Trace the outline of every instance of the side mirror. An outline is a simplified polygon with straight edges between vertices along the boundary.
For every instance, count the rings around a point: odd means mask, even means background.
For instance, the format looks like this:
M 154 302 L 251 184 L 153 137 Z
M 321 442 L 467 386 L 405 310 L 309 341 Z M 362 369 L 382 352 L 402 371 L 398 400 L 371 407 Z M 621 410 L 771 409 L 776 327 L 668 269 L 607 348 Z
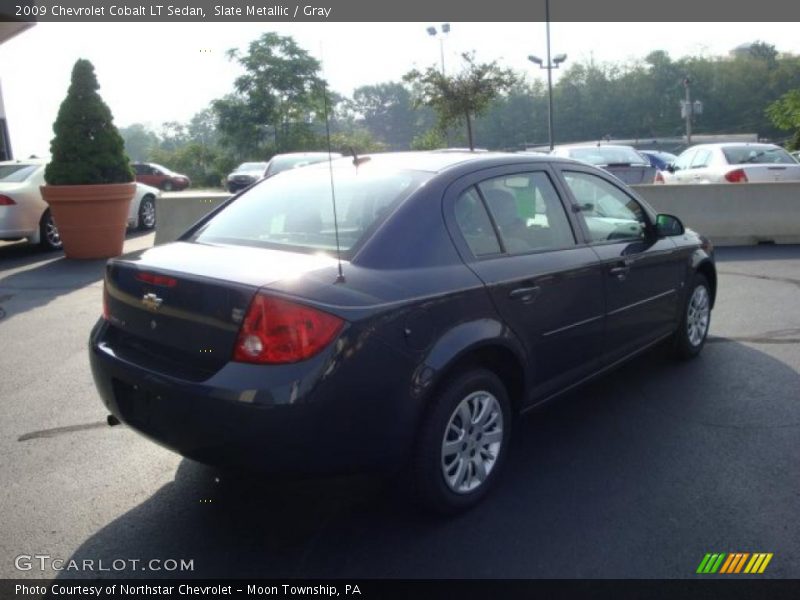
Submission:
M 684 234 L 685 230 L 684 226 L 678 218 L 672 215 L 664 214 L 658 214 L 656 220 L 656 231 L 660 237 L 664 237 L 675 236 Z

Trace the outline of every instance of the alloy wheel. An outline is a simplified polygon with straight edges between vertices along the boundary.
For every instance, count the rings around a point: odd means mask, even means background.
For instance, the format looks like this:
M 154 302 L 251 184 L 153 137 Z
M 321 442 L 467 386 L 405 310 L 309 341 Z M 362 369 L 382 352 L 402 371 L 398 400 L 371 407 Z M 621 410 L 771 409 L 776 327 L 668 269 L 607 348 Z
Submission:
M 698 285 L 693 292 L 688 305 L 686 322 L 687 332 L 687 338 L 692 346 L 699 346 L 704 340 L 708 330 L 710 313 L 710 300 L 707 288 L 702 285 Z

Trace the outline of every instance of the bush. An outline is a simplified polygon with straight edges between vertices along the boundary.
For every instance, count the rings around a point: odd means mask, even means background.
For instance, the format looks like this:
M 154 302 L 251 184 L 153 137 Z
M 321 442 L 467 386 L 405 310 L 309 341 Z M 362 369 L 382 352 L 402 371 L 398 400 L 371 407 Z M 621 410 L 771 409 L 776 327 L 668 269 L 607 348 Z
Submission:
M 111 111 L 97 92 L 99 86 L 91 62 L 80 58 L 74 65 L 71 82 L 67 95 L 60 107 L 54 126 L 55 136 L 51 142 L 51 152 L 52 158 L 45 171 L 45 181 L 50 185 L 107 184 L 133 182 L 134 175 L 124 148 L 124 142 L 113 122 Z

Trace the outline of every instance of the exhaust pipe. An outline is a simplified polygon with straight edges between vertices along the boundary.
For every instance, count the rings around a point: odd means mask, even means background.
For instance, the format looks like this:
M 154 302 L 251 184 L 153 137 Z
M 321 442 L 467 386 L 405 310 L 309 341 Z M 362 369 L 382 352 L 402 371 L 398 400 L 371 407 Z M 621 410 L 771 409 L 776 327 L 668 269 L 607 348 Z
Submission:
M 108 415 L 107 416 L 107 424 L 112 427 L 118 425 L 122 424 L 121 423 L 118 418 L 111 414 L 110 414 Z

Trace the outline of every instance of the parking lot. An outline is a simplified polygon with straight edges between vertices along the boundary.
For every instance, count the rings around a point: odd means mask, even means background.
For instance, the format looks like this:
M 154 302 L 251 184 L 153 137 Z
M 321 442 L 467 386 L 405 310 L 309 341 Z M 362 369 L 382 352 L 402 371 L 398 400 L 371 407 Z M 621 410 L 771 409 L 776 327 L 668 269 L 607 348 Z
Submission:
M 0 510 L 4 516 L 0 547 L 0 577 L 161 577 L 610 578 L 691 577 L 706 552 L 774 552 L 765 576 L 800 578 L 800 246 L 761 246 L 718 249 L 719 293 L 707 346 L 698 360 L 676 364 L 658 349 L 518 422 L 503 480 L 495 493 L 473 511 L 455 518 L 441 519 L 420 514 L 397 497 L 397 485 L 362 477 L 297 482 L 218 478 L 218 473 L 154 445 L 123 427 L 109 428 L 88 368 L 87 337 L 101 310 L 102 261 L 70 261 L 17 244 L 0 244 L 0 481 Z M 189 572 L 143 571 L 128 564 L 122 572 L 17 570 L 15 557 L 39 554 L 61 559 L 102 561 L 107 566 L 117 559 L 194 561 Z M 153 234 L 129 237 L 126 249 L 151 245 Z

